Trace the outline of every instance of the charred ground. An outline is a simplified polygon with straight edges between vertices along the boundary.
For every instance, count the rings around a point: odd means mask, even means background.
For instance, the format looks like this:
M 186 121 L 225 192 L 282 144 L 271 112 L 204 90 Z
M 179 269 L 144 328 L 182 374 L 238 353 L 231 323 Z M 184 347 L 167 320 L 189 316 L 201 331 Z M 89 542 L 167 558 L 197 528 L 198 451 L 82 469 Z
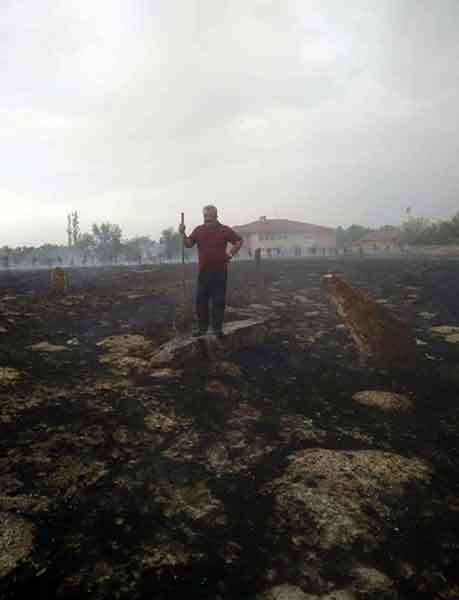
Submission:
M 269 340 L 259 348 L 242 351 L 227 361 L 149 376 L 106 362 L 107 350 L 98 344 L 109 336 L 141 336 L 153 348 L 170 338 L 184 314 L 179 267 L 159 267 L 70 270 L 70 292 L 64 297 L 49 296 L 49 273 L 42 271 L 0 274 L 0 391 L 1 397 L 0 510 L 4 531 L 0 546 L 18 552 L 16 568 L 1 563 L 0 596 L 12 600 L 26 593 L 38 598 L 279 598 L 455 598 L 459 596 L 458 524 L 459 506 L 459 347 L 454 338 L 459 321 L 459 262 L 444 260 L 319 260 L 264 263 L 260 274 L 248 262 L 231 266 L 228 320 L 260 315 L 270 320 Z M 326 297 L 320 278 L 327 272 L 339 273 L 354 285 L 364 288 L 407 323 L 418 341 L 420 358 L 416 369 L 379 370 L 363 365 L 352 342 Z M 386 411 L 356 403 L 352 396 L 367 389 L 403 394 L 413 406 L 408 410 Z M 133 354 L 142 361 L 142 343 Z M 189 287 L 194 275 L 189 265 Z

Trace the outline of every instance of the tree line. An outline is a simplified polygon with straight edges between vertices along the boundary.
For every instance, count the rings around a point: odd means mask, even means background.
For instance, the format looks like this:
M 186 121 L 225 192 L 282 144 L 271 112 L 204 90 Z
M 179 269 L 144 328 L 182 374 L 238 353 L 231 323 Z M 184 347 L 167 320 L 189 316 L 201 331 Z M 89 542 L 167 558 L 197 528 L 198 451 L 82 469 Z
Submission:
M 89 232 L 81 232 L 77 211 L 67 214 L 67 244 L 44 244 L 38 247 L 32 246 L 24 246 L 12 247 L 5 245 L 0 248 L 0 267 L 7 268 L 11 267 L 28 266 L 36 267 L 43 266 L 49 267 L 63 265 L 75 265 L 116 264 L 120 262 L 133 263 L 149 262 L 154 263 L 179 259 L 181 255 L 182 240 L 180 234 L 171 227 L 163 230 L 159 242 L 148 236 L 139 236 L 124 240 L 121 227 L 117 224 L 106 221 L 99 224 L 93 224 Z M 196 251 L 187 253 L 187 258 L 192 258 Z
M 4 246 L 0 248 L 0 266 L 6 267 L 15 266 L 48 266 L 80 264 L 84 265 L 95 264 L 115 264 L 121 261 L 129 263 L 158 262 L 177 260 L 181 257 L 182 242 L 180 234 L 172 227 L 163 230 L 159 242 L 147 236 L 139 236 L 124 240 L 121 227 L 108 221 L 93 225 L 90 232 L 81 232 L 77 211 L 67 215 L 67 245 L 44 244 L 39 247 L 28 246 L 14 247 Z M 342 248 L 351 245 L 373 231 L 390 231 L 399 235 L 401 243 L 409 245 L 459 245 L 459 211 L 449 219 L 435 222 L 419 217 L 410 216 L 398 227 L 386 225 L 376 230 L 358 224 L 354 224 L 346 228 L 339 226 L 336 230 L 337 247 Z M 196 248 L 187 251 L 187 261 L 196 257 Z
M 399 226 L 386 225 L 377 229 L 370 228 L 357 224 L 353 224 L 347 228 L 339 227 L 336 230 L 337 247 L 341 248 L 352 245 L 352 243 L 360 240 L 370 233 L 377 231 L 385 231 L 392 232 L 398 235 L 402 244 L 415 246 L 420 245 L 459 245 L 459 212 L 448 219 L 436 222 L 420 217 L 410 216 Z
M 459 211 L 449 219 L 436 222 L 430 221 L 429 219 L 412 217 L 404 222 L 401 229 L 401 235 L 404 242 L 411 245 L 459 245 Z

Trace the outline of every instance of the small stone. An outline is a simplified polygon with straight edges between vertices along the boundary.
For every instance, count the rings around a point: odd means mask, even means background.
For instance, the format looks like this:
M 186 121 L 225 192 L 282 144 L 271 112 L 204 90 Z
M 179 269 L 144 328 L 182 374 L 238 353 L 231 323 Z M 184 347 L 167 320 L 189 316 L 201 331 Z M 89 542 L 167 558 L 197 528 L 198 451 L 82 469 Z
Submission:
M 150 376 L 157 379 L 172 379 L 179 378 L 182 374 L 182 370 L 176 370 L 168 368 L 162 368 L 160 369 L 154 369 L 150 372 Z
M 442 325 L 444 326 L 439 326 L 433 327 L 429 330 L 433 333 L 446 336 L 455 334 L 459 334 L 459 328 L 458 326 L 448 325 Z
M 65 346 L 52 344 L 48 342 L 44 341 L 33 345 L 29 347 L 31 350 L 39 352 L 52 353 L 60 353 L 58 352 L 68 351 L 68 348 Z
M 359 404 L 371 407 L 375 407 L 385 411 L 405 411 L 413 407 L 412 402 L 406 395 L 383 391 L 377 390 L 371 390 L 369 391 L 364 391 L 354 394 L 353 400 Z

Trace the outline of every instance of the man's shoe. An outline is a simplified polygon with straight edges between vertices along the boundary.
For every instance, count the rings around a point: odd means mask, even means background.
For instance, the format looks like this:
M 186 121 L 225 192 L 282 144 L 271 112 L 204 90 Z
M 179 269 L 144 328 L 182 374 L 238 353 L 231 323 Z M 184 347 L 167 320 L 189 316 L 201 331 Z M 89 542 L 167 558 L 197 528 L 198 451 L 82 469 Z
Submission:
M 222 330 L 216 330 L 214 333 L 216 338 L 218 339 L 222 339 L 224 338 L 224 334 Z

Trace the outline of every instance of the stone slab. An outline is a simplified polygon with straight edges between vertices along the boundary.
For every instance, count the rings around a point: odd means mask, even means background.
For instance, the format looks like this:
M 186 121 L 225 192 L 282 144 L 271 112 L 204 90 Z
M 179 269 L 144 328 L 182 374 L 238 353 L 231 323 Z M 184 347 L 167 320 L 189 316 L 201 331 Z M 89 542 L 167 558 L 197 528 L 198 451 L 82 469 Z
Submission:
M 187 336 L 173 339 L 165 344 L 151 357 L 149 365 L 152 369 L 167 366 L 179 367 L 195 361 L 210 360 L 222 360 L 242 348 L 253 347 L 264 342 L 266 338 L 268 329 L 265 320 L 257 319 L 249 319 L 232 322 L 224 326 L 224 336 L 221 340 L 212 335 L 201 336 L 196 338 Z

